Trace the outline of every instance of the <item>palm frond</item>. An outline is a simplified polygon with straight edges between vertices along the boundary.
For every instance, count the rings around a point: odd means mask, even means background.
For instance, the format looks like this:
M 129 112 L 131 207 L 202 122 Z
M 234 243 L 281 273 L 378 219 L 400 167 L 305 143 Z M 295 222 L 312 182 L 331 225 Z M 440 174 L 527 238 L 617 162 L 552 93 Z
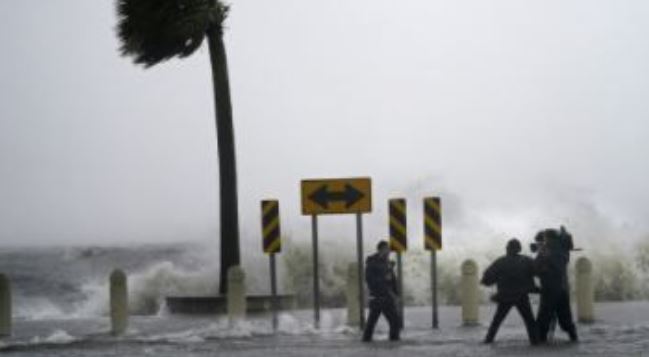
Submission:
M 199 48 L 209 27 L 216 26 L 220 30 L 227 16 L 229 7 L 218 0 L 117 0 L 117 10 L 119 19 L 117 31 L 122 45 L 120 50 L 124 56 L 133 56 L 136 63 L 143 64 L 148 67 L 177 56 L 182 58 L 190 55 Z

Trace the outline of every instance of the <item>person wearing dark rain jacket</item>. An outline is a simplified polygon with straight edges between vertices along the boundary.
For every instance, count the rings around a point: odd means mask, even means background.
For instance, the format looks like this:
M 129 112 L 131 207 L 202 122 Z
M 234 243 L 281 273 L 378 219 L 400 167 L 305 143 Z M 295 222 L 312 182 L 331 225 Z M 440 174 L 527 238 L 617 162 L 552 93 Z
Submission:
M 567 267 L 569 260 L 570 250 L 573 249 L 572 237 L 562 226 L 561 230 L 549 229 L 542 231 L 537 236 L 542 243 L 535 261 L 535 269 L 541 283 L 541 298 L 537 320 L 541 342 L 546 342 L 552 319 L 556 317 L 559 325 L 569 336 L 570 340 L 574 342 L 578 341 L 577 331 L 572 317 L 569 288 L 567 274 Z
M 397 293 L 395 290 L 396 284 L 394 274 L 389 261 L 390 248 L 386 241 L 380 241 L 377 246 L 377 252 L 366 259 L 365 278 L 370 294 L 370 299 L 369 306 L 370 310 L 363 335 L 363 341 L 367 342 L 371 341 L 375 326 L 381 314 L 385 316 L 389 324 L 389 338 L 393 341 L 399 340 L 400 322 L 397 305 Z
M 525 323 L 530 343 L 534 345 L 539 342 L 538 328 L 532 310 L 528 294 L 536 290 L 534 279 L 534 262 L 532 258 L 520 254 L 522 248 L 520 242 L 516 239 L 511 239 L 507 244 L 506 255 L 498 259 L 485 270 L 481 283 L 486 286 L 497 285 L 497 293 L 492 298 L 498 305 L 484 342 L 492 343 L 501 324 L 512 307 L 516 307 Z

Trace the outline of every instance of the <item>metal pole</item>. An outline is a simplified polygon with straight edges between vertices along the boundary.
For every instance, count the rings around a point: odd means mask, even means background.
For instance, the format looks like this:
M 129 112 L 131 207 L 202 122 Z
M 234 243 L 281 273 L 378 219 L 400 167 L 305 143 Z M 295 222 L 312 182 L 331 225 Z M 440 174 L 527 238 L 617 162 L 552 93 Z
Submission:
M 278 328 L 278 305 L 277 292 L 276 269 L 276 265 L 275 254 L 271 252 L 270 257 L 270 264 L 271 284 L 272 306 L 272 321 L 273 331 L 276 332 Z
M 438 313 L 437 290 L 437 269 L 436 254 L 436 250 L 432 249 L 431 252 L 431 275 L 432 297 L 432 327 L 436 330 L 438 327 Z
M 405 320 L 404 316 L 403 285 L 403 276 L 402 255 L 400 252 L 396 252 L 397 262 L 398 283 L 399 305 L 399 312 L 401 323 L 401 327 L 403 330 Z
M 313 276 L 314 298 L 314 322 L 315 328 L 319 328 L 320 324 L 320 301 L 319 284 L 318 249 L 318 234 L 317 219 L 317 215 L 312 215 L 312 227 L 313 259 Z
M 363 265 L 363 238 L 362 217 L 362 213 L 357 213 L 356 217 L 357 229 L 357 240 L 358 282 L 358 300 L 359 298 L 360 329 L 364 329 L 365 323 L 365 307 L 364 303 L 365 299 L 364 292 L 364 281 L 363 274 L 364 270 Z

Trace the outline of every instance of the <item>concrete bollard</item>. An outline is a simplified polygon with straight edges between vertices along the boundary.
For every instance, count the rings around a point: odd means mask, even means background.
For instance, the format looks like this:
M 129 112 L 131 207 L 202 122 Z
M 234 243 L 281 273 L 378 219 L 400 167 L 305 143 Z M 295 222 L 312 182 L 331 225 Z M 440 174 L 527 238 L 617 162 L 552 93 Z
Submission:
M 349 263 L 347 273 L 346 289 L 347 311 L 347 325 L 352 326 L 360 326 L 360 317 L 359 294 L 359 290 L 358 263 Z
M 229 269 L 227 275 L 228 280 L 227 307 L 228 316 L 230 324 L 233 325 L 236 321 L 245 319 L 247 306 L 246 305 L 246 291 L 245 274 L 243 270 L 240 266 L 234 266 Z
M 594 322 L 594 297 L 593 274 L 593 267 L 591 261 L 585 257 L 580 257 L 576 262 L 575 270 L 576 278 L 576 294 L 577 316 L 579 322 L 586 323 L 590 323 Z
M 0 337 L 6 336 L 10 336 L 12 331 L 12 310 L 11 293 L 11 289 L 10 282 L 8 278 L 5 274 L 0 274 Z
M 111 328 L 111 333 L 116 336 L 124 334 L 127 331 L 129 314 L 128 307 L 128 296 L 127 275 L 121 270 L 117 269 L 112 272 L 110 276 L 110 306 Z
M 462 317 L 463 324 L 466 326 L 471 326 L 479 324 L 479 309 L 480 297 L 479 290 L 478 267 L 477 263 L 473 260 L 469 259 L 469 260 L 464 261 L 461 267 L 461 295 Z

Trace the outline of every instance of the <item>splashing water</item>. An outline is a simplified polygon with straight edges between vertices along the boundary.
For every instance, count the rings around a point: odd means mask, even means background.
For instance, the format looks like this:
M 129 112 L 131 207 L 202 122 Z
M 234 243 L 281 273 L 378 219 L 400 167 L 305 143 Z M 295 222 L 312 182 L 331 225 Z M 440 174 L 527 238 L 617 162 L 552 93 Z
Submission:
M 209 296 L 217 293 L 218 266 L 208 255 L 195 254 L 202 246 L 182 246 L 135 247 L 126 249 L 97 248 L 87 251 L 79 248 L 72 252 L 68 250 L 24 250 L 0 251 L 0 269 L 11 277 L 15 293 L 15 318 L 33 320 L 106 316 L 108 312 L 108 276 L 114 267 L 122 267 L 129 274 L 129 297 L 131 313 L 165 316 L 164 297 L 170 295 Z M 593 260 L 596 297 L 598 301 L 623 301 L 649 298 L 649 242 L 642 242 L 632 246 L 631 253 L 593 248 L 583 253 Z M 312 270 L 310 245 L 298 242 L 285 245 L 285 251 L 280 257 L 282 290 L 287 293 L 295 293 L 299 307 L 309 307 L 312 299 Z M 477 248 L 471 249 L 448 248 L 438 256 L 438 275 L 440 304 L 459 304 L 460 265 L 464 259 L 474 258 L 482 269 L 501 253 L 496 249 L 486 250 Z M 331 245 L 322 248 L 320 275 L 323 307 L 341 307 L 345 305 L 345 289 L 347 265 L 355 260 L 354 252 Z M 430 259 L 427 252 L 414 250 L 404 254 L 404 290 L 406 303 L 410 305 L 430 305 Z M 265 260 L 255 260 L 246 264 L 250 280 L 249 292 L 263 294 L 268 292 Z M 483 296 L 489 296 L 485 290 Z

